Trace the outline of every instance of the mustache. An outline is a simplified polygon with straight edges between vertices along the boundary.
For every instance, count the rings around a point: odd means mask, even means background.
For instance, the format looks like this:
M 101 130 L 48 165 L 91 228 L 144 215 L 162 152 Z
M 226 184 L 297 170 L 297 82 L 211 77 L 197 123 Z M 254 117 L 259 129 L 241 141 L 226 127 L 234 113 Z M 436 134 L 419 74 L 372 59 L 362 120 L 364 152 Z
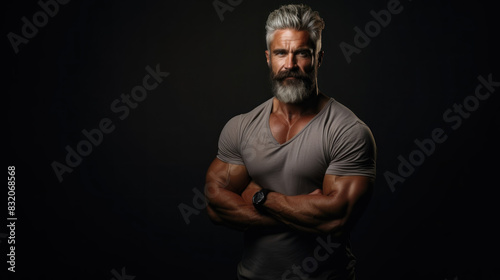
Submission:
M 289 77 L 291 77 L 303 80 L 310 80 L 311 78 L 306 74 L 300 71 L 294 70 L 284 70 L 274 74 L 273 72 L 273 80 L 276 80 L 281 81 Z

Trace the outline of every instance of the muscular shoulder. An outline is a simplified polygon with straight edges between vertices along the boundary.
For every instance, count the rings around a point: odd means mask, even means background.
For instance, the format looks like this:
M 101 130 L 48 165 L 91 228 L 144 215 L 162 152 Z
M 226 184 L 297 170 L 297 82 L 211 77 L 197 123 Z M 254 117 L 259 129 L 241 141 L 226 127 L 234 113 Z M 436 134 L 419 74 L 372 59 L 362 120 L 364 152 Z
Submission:
M 259 117 L 264 116 L 267 109 L 271 100 L 267 100 L 250 111 L 245 113 L 240 114 L 233 117 L 225 124 L 224 130 L 239 131 L 243 131 L 245 127 L 255 122 Z
M 348 108 L 339 102 L 334 100 L 329 105 L 328 119 L 325 123 L 325 135 L 328 139 L 327 142 L 329 147 L 334 149 L 333 150 L 332 156 L 343 151 L 342 150 L 347 148 L 352 149 L 363 146 L 371 150 L 370 154 L 375 152 L 375 141 L 372 133 L 369 127 Z
M 327 125 L 329 130 L 327 135 L 328 139 L 326 148 L 328 152 L 330 163 L 326 174 L 339 175 L 360 175 L 375 178 L 376 146 L 375 141 L 370 128 L 349 109 L 338 102 L 334 101 L 329 115 L 330 121 Z
M 332 98 L 331 102 L 326 106 L 329 106 L 325 116 L 325 127 L 327 130 L 330 137 L 335 136 L 339 136 L 350 130 L 364 130 L 368 128 L 364 122 L 355 115 L 351 110 L 341 103 L 337 101 Z
M 266 114 L 265 111 L 269 110 L 269 102 L 272 100 L 268 100 L 247 113 L 242 114 L 235 116 L 228 121 L 223 128 L 219 138 L 218 151 L 218 158 L 225 162 L 236 164 L 243 164 L 243 159 L 241 153 L 241 148 L 245 141 L 252 137 L 259 134 L 264 126 Z
M 271 98 L 262 103 L 250 111 L 246 113 L 240 115 L 242 125 L 254 122 L 259 119 L 268 115 L 269 114 L 272 107 L 272 98 Z

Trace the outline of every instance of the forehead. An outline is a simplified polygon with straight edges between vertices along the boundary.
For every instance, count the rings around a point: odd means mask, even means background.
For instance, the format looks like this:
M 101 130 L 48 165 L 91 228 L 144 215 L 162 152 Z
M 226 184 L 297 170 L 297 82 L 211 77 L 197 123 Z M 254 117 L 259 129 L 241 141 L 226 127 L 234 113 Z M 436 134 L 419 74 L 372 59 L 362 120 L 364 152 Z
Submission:
M 280 29 L 275 31 L 270 47 L 271 49 L 282 48 L 289 48 L 308 47 L 312 47 L 315 45 L 311 41 L 308 31 L 303 30 L 287 29 Z

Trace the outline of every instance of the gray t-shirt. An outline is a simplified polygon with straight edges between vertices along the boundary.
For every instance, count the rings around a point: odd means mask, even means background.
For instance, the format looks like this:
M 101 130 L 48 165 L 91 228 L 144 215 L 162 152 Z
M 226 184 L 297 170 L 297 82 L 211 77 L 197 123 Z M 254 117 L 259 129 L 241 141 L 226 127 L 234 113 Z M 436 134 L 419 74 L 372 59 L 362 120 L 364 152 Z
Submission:
M 376 145 L 370 129 L 350 110 L 332 98 L 328 102 L 324 107 L 304 128 L 291 139 L 282 144 L 278 143 L 271 133 L 269 121 L 273 103 L 271 98 L 248 113 L 233 117 L 225 126 L 220 135 L 217 158 L 227 163 L 245 165 L 252 179 L 261 186 L 286 195 L 306 194 L 322 186 L 325 174 L 340 175 L 359 175 L 375 178 Z M 321 236 L 288 230 L 248 230 L 245 234 L 244 255 L 238 266 L 238 279 L 294 279 L 294 277 L 313 279 L 329 279 L 333 274 L 343 273 L 353 265 L 354 256 L 350 252 L 348 239 L 337 240 L 329 236 Z

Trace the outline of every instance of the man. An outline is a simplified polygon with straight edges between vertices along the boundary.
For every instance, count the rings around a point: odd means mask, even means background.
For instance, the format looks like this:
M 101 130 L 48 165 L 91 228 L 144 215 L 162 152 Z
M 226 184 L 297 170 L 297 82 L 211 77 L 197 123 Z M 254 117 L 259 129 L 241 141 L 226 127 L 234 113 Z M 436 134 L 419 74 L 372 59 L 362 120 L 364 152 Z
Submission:
M 227 123 L 220 136 L 218 154 L 208 170 L 205 191 L 208 202 L 207 210 L 210 218 L 215 223 L 244 231 L 244 253 L 237 269 L 238 279 L 354 279 L 354 257 L 351 252 L 348 239 L 353 223 L 363 211 L 370 197 L 375 176 L 376 149 L 373 137 L 368 127 L 349 110 L 338 102 L 320 92 L 317 85 L 317 72 L 324 54 L 321 50 L 321 34 L 324 24 L 318 13 L 303 5 L 286 5 L 270 13 L 266 25 L 267 49 L 265 53 L 270 70 L 274 97 L 265 102 L 248 113 L 236 116 Z

